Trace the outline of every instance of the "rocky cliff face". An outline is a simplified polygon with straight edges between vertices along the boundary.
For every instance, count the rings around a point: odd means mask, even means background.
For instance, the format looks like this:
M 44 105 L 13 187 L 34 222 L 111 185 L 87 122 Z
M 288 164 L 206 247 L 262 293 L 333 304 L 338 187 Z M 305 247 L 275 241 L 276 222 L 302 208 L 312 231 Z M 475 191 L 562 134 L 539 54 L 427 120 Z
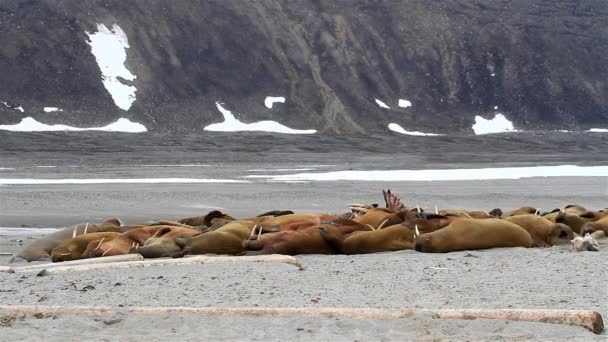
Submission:
M 387 125 L 394 121 L 409 130 L 441 133 L 470 131 L 476 115 L 492 118 L 497 111 L 504 114 L 520 130 L 608 128 L 608 3 L 604 0 L 423 1 L 330 0 L 198 1 L 92 1 L 32 1 L 0 0 L 0 102 L 0 124 L 16 123 L 29 115 L 42 122 L 87 126 L 105 125 L 123 117 L 143 124 L 150 130 L 184 133 L 200 131 L 207 125 L 224 120 L 214 102 L 219 101 L 244 123 L 272 119 L 292 128 L 313 128 L 325 133 L 356 134 L 377 134 L 387 131 Z M 128 39 L 124 66 L 134 77 L 115 76 L 115 81 L 136 89 L 135 99 L 127 110 L 119 107 L 102 81 L 110 78 L 90 48 L 91 35 L 100 30 L 100 24 L 111 30 L 117 26 Z M 263 105 L 266 96 L 284 96 L 286 100 L 270 109 Z M 411 102 L 411 106 L 398 107 L 399 98 Z M 60 107 L 63 111 L 44 112 L 44 107 Z M 383 101 L 390 109 L 379 106 L 375 99 Z

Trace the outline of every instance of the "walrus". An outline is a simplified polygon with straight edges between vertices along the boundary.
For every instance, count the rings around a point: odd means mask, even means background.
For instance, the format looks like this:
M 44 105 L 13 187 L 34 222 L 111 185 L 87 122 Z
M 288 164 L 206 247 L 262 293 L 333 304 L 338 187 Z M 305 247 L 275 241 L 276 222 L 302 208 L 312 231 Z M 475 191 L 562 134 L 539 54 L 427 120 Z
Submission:
M 83 234 L 64 242 L 52 249 L 51 256 L 52 262 L 58 262 L 74 260 L 83 259 L 83 254 L 91 242 L 102 240 L 100 239 L 109 240 L 118 237 L 121 233 L 113 232 L 98 232 L 92 233 Z
M 105 231 L 110 231 L 121 232 L 125 228 L 121 228 L 122 224 L 119 219 L 109 219 L 98 225 L 86 223 L 82 223 L 69 227 L 48 235 L 39 238 L 31 242 L 25 246 L 10 259 L 8 263 L 12 263 L 24 260 L 28 262 L 37 261 L 51 261 L 51 253 L 53 249 L 62 243 L 71 239 L 76 235 L 80 235 L 85 232 L 90 233 Z
M 165 256 L 169 256 L 169 254 L 181 251 L 181 247 L 176 243 L 176 239 L 181 238 L 189 238 L 203 234 L 200 230 L 182 227 L 168 226 L 163 226 L 150 237 L 146 238 L 146 240 L 140 244 L 136 245 L 131 252 L 140 254 L 145 258 L 156 258 Z
M 283 231 L 299 230 L 314 226 L 319 224 L 323 221 L 330 221 L 335 220 L 338 216 L 327 214 L 299 213 L 301 214 L 290 214 L 269 218 L 258 222 L 263 228 L 278 228 L 278 230 Z
M 608 217 L 608 212 L 598 211 L 592 211 L 588 210 L 579 214 L 578 216 L 591 220 L 591 222 L 593 222 L 597 221 L 606 217 Z
M 129 254 L 137 247 L 144 244 L 147 240 L 160 230 L 167 226 L 150 226 L 146 227 L 143 227 L 131 229 L 112 239 L 105 239 L 95 244 L 94 241 L 90 242 L 86 249 L 82 254 L 83 258 L 120 255 Z
M 502 219 L 483 219 L 481 220 L 461 218 L 452 222 L 446 227 L 431 233 L 423 234 L 415 238 L 415 250 L 422 252 L 437 252 L 444 253 L 454 251 L 484 249 L 502 247 L 524 247 L 528 248 L 532 246 L 532 239 L 529 233 L 518 225 Z
M 565 205 L 560 211 L 567 214 L 574 215 L 579 215 L 588 210 L 584 207 L 579 205 L 572 204 L 568 204 L 570 205 Z
M 165 256 L 179 257 L 189 254 L 229 254 L 231 255 L 238 254 L 244 251 L 244 242 L 248 240 L 251 235 L 255 222 L 242 220 L 235 220 L 215 230 L 192 237 L 175 237 L 173 246 L 167 239 L 157 241 L 151 239 L 150 243 L 146 242 L 144 249 L 157 250 L 162 249 L 162 252 L 154 252 L 161 256 Z M 146 257 L 150 257 L 145 254 L 141 254 Z
M 583 235 L 587 233 L 592 233 L 596 231 L 602 231 L 608 235 L 608 217 L 605 217 L 601 219 L 594 222 L 588 222 L 584 224 L 581 228 L 581 235 Z
M 273 236 L 259 240 L 247 241 L 244 246 L 249 250 L 241 254 L 248 255 L 275 254 L 297 255 L 302 254 L 336 254 L 336 250 L 331 246 L 321 234 L 322 228 L 328 231 L 340 239 L 345 235 L 361 230 L 372 230 L 369 226 L 345 219 L 339 219 L 338 222 L 323 224 L 297 231 L 289 231 L 271 234 Z
M 226 219 L 231 220 L 236 220 L 231 215 L 225 214 L 218 210 L 213 210 L 205 215 L 199 216 L 180 219 L 178 222 L 184 224 L 194 227 L 201 226 L 209 226 L 212 219 L 217 217 Z
M 542 247 L 560 244 L 567 244 L 574 236 L 572 230 L 566 225 L 558 223 L 554 223 L 547 219 L 541 216 L 529 214 L 517 215 L 506 218 L 507 221 L 514 223 L 525 229 L 531 236 L 533 241 L 533 246 Z
M 582 226 L 586 223 L 594 221 L 592 219 L 580 217 L 579 215 L 573 214 L 561 213 L 555 219 L 556 223 L 561 223 L 566 225 L 570 227 L 572 231 L 580 235 L 582 230 Z
M 325 227 L 320 228 L 321 235 L 335 252 L 341 254 L 362 254 L 389 251 L 395 251 L 409 249 L 413 249 L 414 243 L 414 230 L 402 224 L 397 224 L 386 228 L 369 231 L 357 231 L 342 238 L 333 233 Z
M 535 214 L 535 215 L 540 213 L 539 209 L 534 207 L 525 206 L 514 210 L 507 214 L 503 214 L 501 218 L 505 218 L 513 216 L 529 214 Z

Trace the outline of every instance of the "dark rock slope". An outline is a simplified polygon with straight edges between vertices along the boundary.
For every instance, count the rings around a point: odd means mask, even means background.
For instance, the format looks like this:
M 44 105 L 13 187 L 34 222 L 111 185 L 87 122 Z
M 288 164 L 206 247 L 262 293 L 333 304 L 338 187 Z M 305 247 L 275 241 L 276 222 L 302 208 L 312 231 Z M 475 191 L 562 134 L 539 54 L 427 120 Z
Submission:
M 503 113 L 518 129 L 533 130 L 608 128 L 608 3 L 604 0 L 524 0 L 502 1 L 492 0 L 398 1 L 358 0 L 160 1 L 146 0 L 68 1 L 0 0 L 0 102 L 0 124 L 15 123 L 28 115 L 46 123 L 60 123 L 81 126 L 104 125 L 124 116 L 155 131 L 192 132 L 223 119 L 214 102 L 220 101 L 242 121 L 275 120 L 295 129 L 314 128 L 327 133 L 381 134 L 392 121 L 410 130 L 433 132 L 470 132 L 476 115 L 492 118 L 495 111 Z M 127 112 L 117 107 L 102 83 L 100 70 L 87 42 L 87 32 L 96 32 L 99 22 L 109 27 L 117 23 L 129 38 L 126 67 L 138 78 L 124 82 L 137 87 L 136 100 Z M 263 103 L 267 95 L 286 97 L 287 101 L 268 110 Z M 61 107 L 64 112 L 44 113 L 43 106 Z M 412 107 L 402 108 L 396 106 L 399 98 L 411 101 Z M 380 108 L 374 98 L 384 101 L 391 109 Z M 24 112 L 9 107 L 23 106 Z

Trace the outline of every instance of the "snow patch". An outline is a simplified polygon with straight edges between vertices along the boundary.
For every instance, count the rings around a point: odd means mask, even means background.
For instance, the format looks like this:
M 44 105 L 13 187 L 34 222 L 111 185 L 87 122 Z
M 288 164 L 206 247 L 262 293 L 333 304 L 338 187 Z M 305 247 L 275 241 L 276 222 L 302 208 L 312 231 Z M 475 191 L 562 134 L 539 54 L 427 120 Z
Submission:
M 265 106 L 270 109 L 273 108 L 274 103 L 285 103 L 285 98 L 283 97 L 277 97 L 267 96 L 264 102 Z
M 588 132 L 601 133 L 608 133 L 608 129 L 598 128 L 592 128 L 588 130 Z
M 224 117 L 224 122 L 212 124 L 204 127 L 204 130 L 211 131 L 227 132 L 250 131 L 258 131 L 291 134 L 313 134 L 317 131 L 313 129 L 303 130 L 292 129 L 281 124 L 275 121 L 269 121 L 269 120 L 252 123 L 244 123 L 236 119 L 232 113 L 232 112 L 224 108 L 220 103 L 216 102 L 217 107 Z
M 411 102 L 407 100 L 403 99 L 399 99 L 398 102 L 398 106 L 403 108 L 407 108 L 412 106 Z
M 38 228 L 16 227 L 0 227 L 0 236 L 8 236 L 12 237 L 21 236 L 27 236 L 46 235 L 54 233 L 61 230 L 63 228 Z
M 116 105 L 123 110 L 129 110 L 132 104 L 136 99 L 135 92 L 138 90 L 133 86 L 122 83 L 119 78 L 129 81 L 135 80 L 136 76 L 129 71 L 124 65 L 127 58 L 126 50 L 130 47 L 125 32 L 115 23 L 110 30 L 103 24 L 97 24 L 97 33 L 92 33 L 86 32 L 89 39 L 87 42 L 91 47 L 91 51 L 94 56 L 101 71 L 103 84 L 112 97 Z
M 398 124 L 394 123 L 390 123 L 388 126 L 389 130 L 402 134 L 416 136 L 440 136 L 443 134 L 426 133 L 415 131 L 406 131 L 403 127 Z
M 514 128 L 513 124 L 501 113 L 497 113 L 493 119 L 485 119 L 480 116 L 475 116 L 475 123 L 472 127 L 476 135 L 490 134 L 494 133 L 511 132 L 518 132 Z
M 8 102 L 2 101 L 0 103 L 1 103 L 6 107 L 12 109 L 17 110 L 23 113 L 24 113 L 24 108 L 22 106 L 14 107 L 8 104 Z
M 47 113 L 52 112 L 60 112 L 64 110 L 56 107 L 45 107 L 44 106 L 43 111 Z
M 108 179 L 98 178 L 68 179 L 44 179 L 24 178 L 18 179 L 16 178 L 0 179 L 0 185 L 50 185 L 73 184 L 148 184 L 171 183 L 250 183 L 250 181 L 243 180 L 225 179 L 186 178 L 136 178 L 130 179 L 112 178 Z
M 402 170 L 340 171 L 317 173 L 303 173 L 284 175 L 263 175 L 270 181 L 280 182 L 307 181 L 442 181 L 475 180 L 514 179 L 537 177 L 608 177 L 608 166 L 593 166 L 585 167 L 572 165 L 554 166 L 518 167 L 494 168 L 468 169 L 409 170 Z M 244 178 L 261 178 L 259 174 L 254 177 L 248 175 Z
M 54 125 L 49 125 L 39 122 L 31 117 L 25 117 L 20 123 L 11 125 L 0 125 L 0 130 L 5 130 L 17 132 L 30 132 L 53 131 L 102 131 L 115 132 L 138 133 L 145 132 L 147 131 L 146 127 L 141 124 L 133 122 L 125 118 L 121 118 L 112 123 L 102 127 L 81 128 L 58 124 Z
M 379 107 L 387 109 L 391 109 L 390 108 L 387 104 L 380 100 L 376 98 L 375 101 L 378 105 Z

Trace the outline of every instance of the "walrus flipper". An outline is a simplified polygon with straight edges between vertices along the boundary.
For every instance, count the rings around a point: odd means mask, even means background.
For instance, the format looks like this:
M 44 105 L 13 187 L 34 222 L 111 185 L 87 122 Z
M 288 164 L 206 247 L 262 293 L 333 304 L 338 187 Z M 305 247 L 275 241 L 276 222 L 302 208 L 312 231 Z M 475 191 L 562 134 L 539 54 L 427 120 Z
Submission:
M 343 251 L 343 241 L 340 239 L 334 234 L 324 227 L 320 227 L 319 230 L 321 235 L 325 240 L 330 247 L 331 248 L 337 253 L 340 254 L 344 254 Z

